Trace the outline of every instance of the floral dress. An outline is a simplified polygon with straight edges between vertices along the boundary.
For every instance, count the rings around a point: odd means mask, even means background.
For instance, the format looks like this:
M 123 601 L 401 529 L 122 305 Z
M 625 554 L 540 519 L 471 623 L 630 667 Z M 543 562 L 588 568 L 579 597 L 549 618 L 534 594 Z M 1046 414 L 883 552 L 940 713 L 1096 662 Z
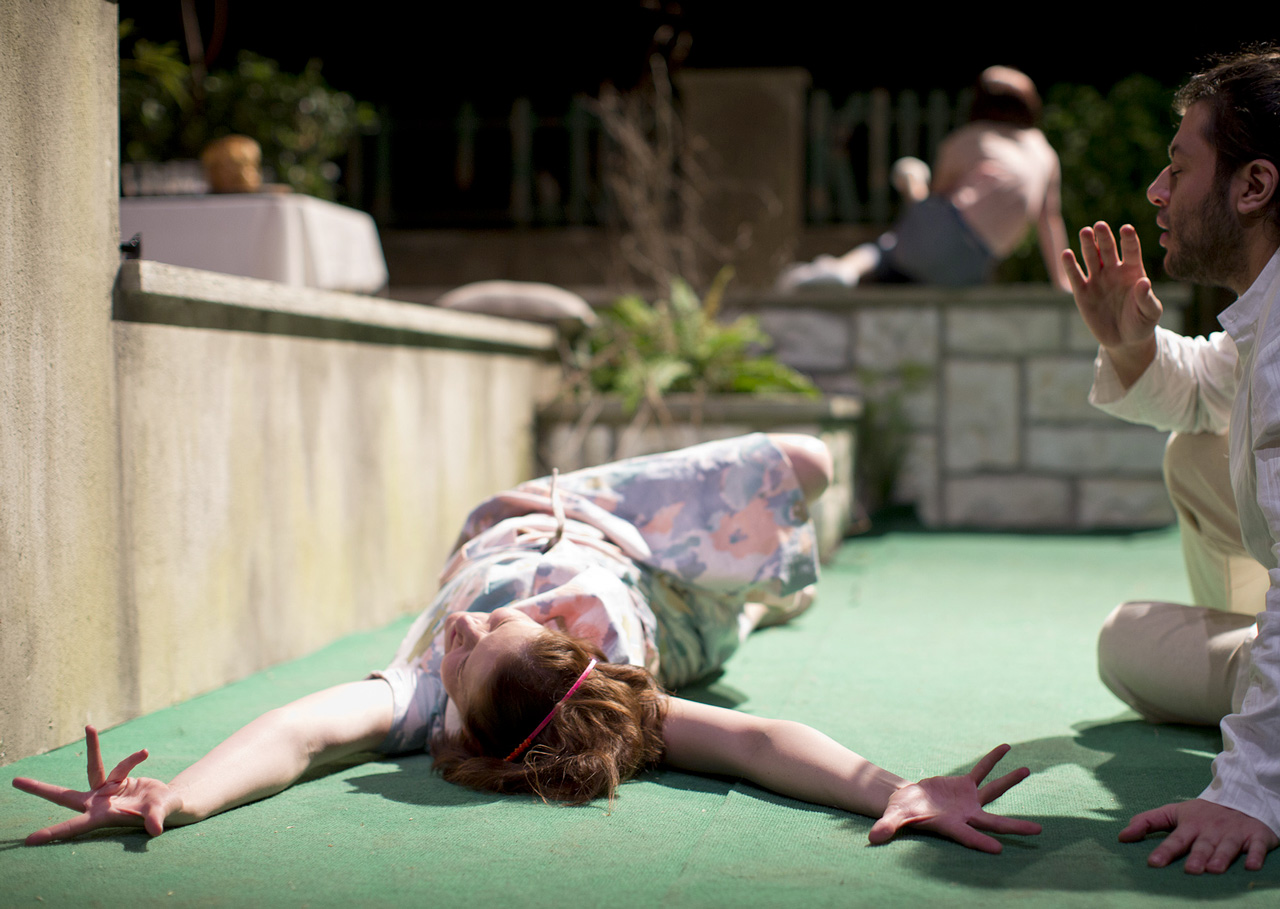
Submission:
M 817 541 L 799 483 L 786 457 L 765 434 L 755 434 L 666 453 L 629 459 L 560 476 L 533 480 L 486 500 L 471 512 L 442 576 L 440 591 L 411 627 L 389 668 L 374 674 L 392 685 L 394 702 L 393 729 L 379 749 L 388 753 L 422 749 L 445 722 L 447 699 L 439 674 L 445 648 L 439 632 L 447 616 L 455 611 L 489 612 L 505 605 L 520 608 L 541 623 L 595 643 L 610 661 L 643 666 L 667 688 L 679 687 L 716 669 L 735 651 L 749 628 L 742 615 L 745 602 L 777 602 L 817 581 Z

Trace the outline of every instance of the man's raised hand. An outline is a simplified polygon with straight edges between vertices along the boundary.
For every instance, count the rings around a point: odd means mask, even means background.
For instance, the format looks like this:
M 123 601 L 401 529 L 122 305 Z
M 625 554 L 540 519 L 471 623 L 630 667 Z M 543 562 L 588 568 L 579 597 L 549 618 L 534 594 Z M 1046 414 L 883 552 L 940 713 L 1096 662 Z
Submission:
M 1121 226 L 1119 248 L 1108 224 L 1103 221 L 1080 230 L 1081 252 L 1085 267 L 1083 271 L 1071 249 L 1063 251 L 1063 262 L 1078 308 L 1086 325 L 1109 355 L 1123 384 L 1127 387 L 1134 383 L 1154 358 L 1156 351 L 1154 330 L 1162 312 L 1162 305 L 1155 295 L 1142 263 L 1140 242 L 1135 229 L 1130 225 Z

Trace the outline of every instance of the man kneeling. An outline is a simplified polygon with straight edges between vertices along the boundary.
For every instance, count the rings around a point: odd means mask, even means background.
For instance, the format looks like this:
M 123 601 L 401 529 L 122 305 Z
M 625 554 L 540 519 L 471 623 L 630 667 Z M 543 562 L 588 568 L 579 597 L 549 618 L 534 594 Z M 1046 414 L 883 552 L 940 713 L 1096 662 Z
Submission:
M 1162 308 L 1143 269 L 1138 238 L 1132 226 L 1121 226 L 1118 244 L 1107 224 L 1101 222 L 1080 232 L 1086 275 L 1069 250 L 1063 257 L 1081 315 L 1101 345 L 1091 402 L 1118 417 L 1175 431 L 1166 456 L 1166 478 L 1178 512 L 1196 607 L 1146 602 L 1122 604 L 1106 621 L 1099 643 L 1100 674 L 1115 693 L 1152 721 L 1221 723 L 1224 747 L 1213 763 L 1213 779 L 1199 798 L 1140 813 L 1120 834 L 1123 841 L 1138 841 L 1154 830 L 1172 831 L 1148 858 L 1158 868 L 1186 855 L 1186 872 L 1223 872 L 1240 853 L 1255 870 L 1280 842 L 1280 535 L 1280 314 L 1273 314 L 1280 285 L 1280 50 L 1239 54 L 1192 78 L 1176 97 L 1182 121 L 1170 148 L 1170 162 L 1148 190 L 1166 251 L 1165 269 L 1174 277 L 1231 288 L 1240 298 L 1218 316 L 1226 331 L 1191 339 L 1156 327 Z

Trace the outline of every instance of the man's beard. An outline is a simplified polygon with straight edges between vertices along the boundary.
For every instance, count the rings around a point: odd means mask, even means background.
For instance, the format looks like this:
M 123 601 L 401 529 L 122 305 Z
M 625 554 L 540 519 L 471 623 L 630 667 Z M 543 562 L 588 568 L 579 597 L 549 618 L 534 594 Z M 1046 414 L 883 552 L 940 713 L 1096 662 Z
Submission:
M 1228 183 L 1224 180 L 1216 180 L 1207 200 L 1198 213 L 1180 215 L 1176 224 L 1171 219 L 1169 234 L 1177 240 L 1169 247 L 1164 264 L 1165 271 L 1172 277 L 1208 286 L 1226 286 L 1246 269 L 1245 230 L 1228 202 Z

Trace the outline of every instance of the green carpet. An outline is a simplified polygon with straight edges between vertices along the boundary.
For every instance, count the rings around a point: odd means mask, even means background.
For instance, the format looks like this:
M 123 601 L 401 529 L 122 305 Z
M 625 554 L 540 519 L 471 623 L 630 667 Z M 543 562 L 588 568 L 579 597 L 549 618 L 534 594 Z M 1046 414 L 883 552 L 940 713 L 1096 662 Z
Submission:
M 0 791 L 0 906 L 229 905 L 612 906 L 972 905 L 1163 906 L 1210 899 L 1271 906 L 1280 898 L 1280 852 L 1260 872 L 1198 877 L 1145 867 L 1148 846 L 1118 844 L 1116 834 L 1131 813 L 1200 792 L 1219 741 L 1214 730 L 1143 725 L 1096 681 L 1093 650 L 1097 628 L 1114 603 L 1133 598 L 1187 599 L 1175 532 L 1072 537 L 891 533 L 849 541 L 823 577 L 818 605 L 792 625 L 755 634 L 721 677 L 685 694 L 739 709 L 807 721 L 904 776 L 961 771 L 1001 740 L 1015 746 L 1007 765 L 1028 764 L 1034 776 L 996 804 L 1002 811 L 1041 821 L 1046 830 L 1039 838 L 1006 838 L 1002 856 L 981 855 L 926 835 L 909 834 L 882 848 L 866 845 L 870 820 L 780 798 L 739 782 L 655 771 L 623 787 L 611 813 L 605 803 L 569 808 L 465 791 L 433 777 L 426 756 L 347 765 L 270 799 L 152 839 L 139 832 L 101 833 L 83 840 L 28 849 L 23 835 L 68 813 L 6 787 Z M 359 676 L 385 662 L 409 621 L 347 639 L 319 653 L 104 733 L 108 765 L 138 747 L 150 747 L 149 775 L 168 778 L 252 716 L 313 689 Z M 5 773 L 83 785 L 83 743 L 4 767 Z

